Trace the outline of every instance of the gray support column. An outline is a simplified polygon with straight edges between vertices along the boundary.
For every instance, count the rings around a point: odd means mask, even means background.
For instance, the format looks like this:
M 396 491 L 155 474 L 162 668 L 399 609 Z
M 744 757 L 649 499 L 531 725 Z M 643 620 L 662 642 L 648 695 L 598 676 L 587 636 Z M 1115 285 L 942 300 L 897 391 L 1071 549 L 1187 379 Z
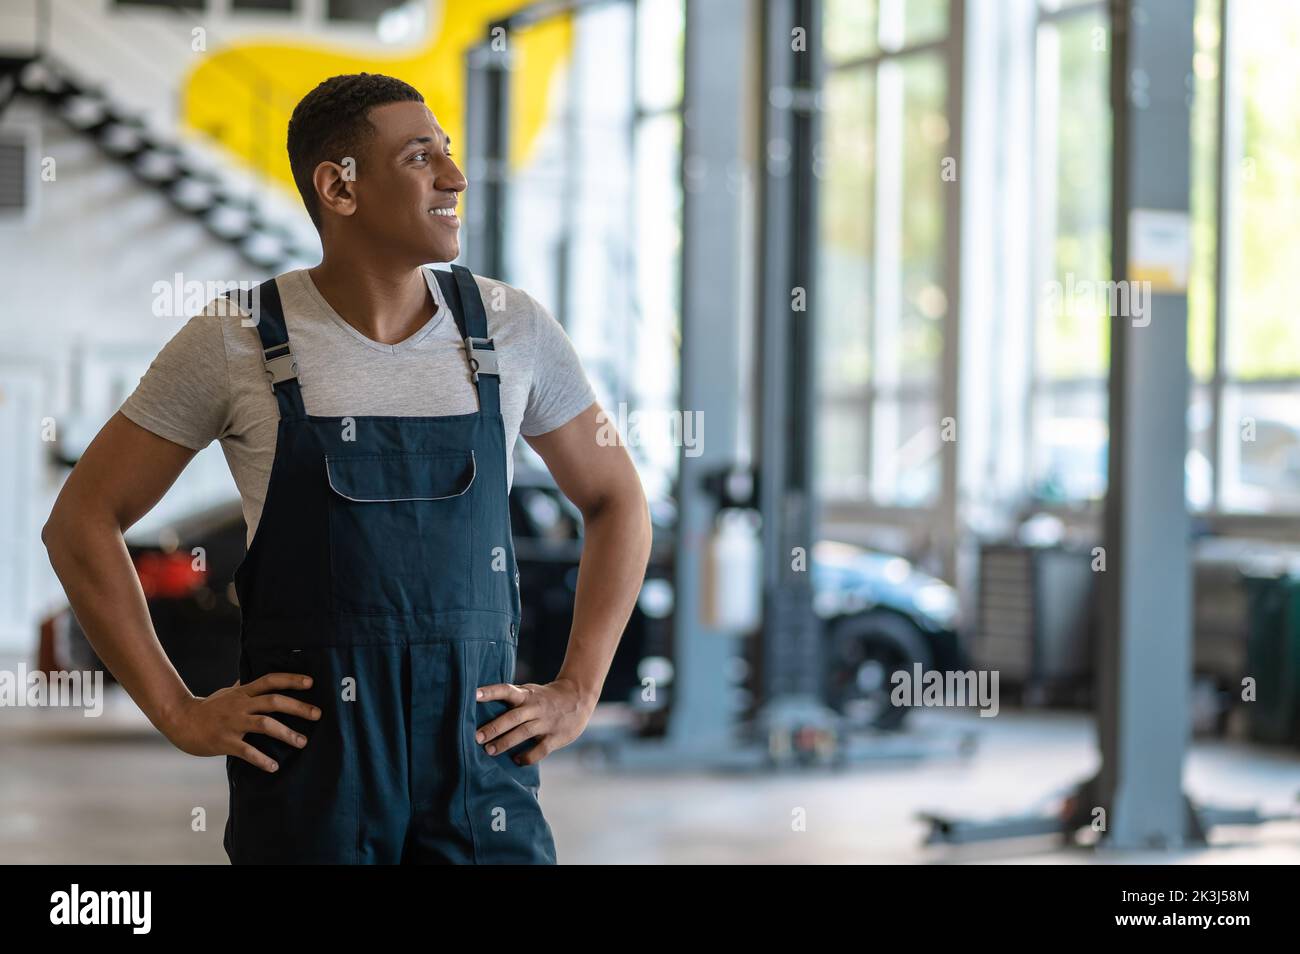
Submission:
M 1184 486 L 1188 387 L 1186 290 L 1171 289 L 1147 300 L 1148 313 L 1140 318 L 1113 316 L 1109 397 L 1109 486 L 1106 504 L 1105 616 L 1100 648 L 1099 731 L 1103 762 L 1094 792 L 1108 812 L 1106 842 L 1116 848 L 1175 847 L 1198 835 L 1181 786 L 1188 737 L 1191 653 L 1189 535 Z M 1112 101 L 1115 110 L 1112 219 L 1113 274 L 1116 280 L 1140 278 L 1136 230 L 1144 219 L 1138 209 L 1187 214 L 1189 207 L 1189 140 L 1194 0 L 1113 0 Z
M 469 49 L 466 54 L 466 174 L 470 189 L 465 202 L 466 221 L 462 234 L 461 263 L 475 272 L 498 278 L 505 278 L 503 228 L 508 177 L 507 165 L 509 116 L 508 94 L 510 61 L 509 45 L 512 41 L 505 23 L 493 23 L 486 42 Z
M 964 68 L 967 0 L 951 0 L 948 45 L 946 109 L 950 129 L 946 157 L 954 161 L 957 172 L 956 181 L 944 182 L 944 283 L 947 300 L 941 360 L 940 421 L 934 423 L 942 434 L 946 418 L 956 422 L 957 441 L 943 443 L 940 457 L 941 479 L 937 542 L 944 579 L 957 584 L 959 534 L 963 521 L 960 469 L 961 442 L 969 423 L 961 413 L 961 388 L 964 370 L 960 359 L 963 351 L 962 264 L 962 201 L 967 172 L 964 137 L 965 118 L 963 106 L 966 72 Z
M 749 315 L 742 314 L 743 303 L 753 300 L 740 286 L 750 235 L 744 230 L 746 191 L 739 185 L 747 179 L 752 135 L 743 107 L 753 91 L 751 43 L 756 5 L 750 0 L 690 0 L 686 5 L 683 147 L 684 165 L 681 362 L 681 407 L 685 413 L 702 415 L 703 434 L 699 456 L 681 455 L 678 492 L 679 514 L 675 574 L 676 596 L 674 624 L 676 673 L 668 735 L 673 749 L 725 749 L 734 734 L 736 700 L 727 682 L 739 635 L 707 628 L 701 621 L 704 552 L 717 507 L 700 483 L 705 474 L 734 464 L 737 441 L 737 396 L 741 388 L 738 339 L 751 332 Z
M 762 146 L 766 152 L 762 188 L 763 293 L 761 305 L 761 408 L 759 485 L 763 528 L 764 597 L 762 695 L 765 706 L 783 699 L 814 707 L 820 702 L 822 681 L 819 621 L 812 610 L 811 563 L 816 534 L 813 460 L 816 420 L 812 317 L 814 310 L 814 255 L 816 244 L 816 186 L 812 170 L 818 133 L 817 68 L 820 45 L 819 5 L 808 0 L 774 0 L 764 5 Z M 806 558 L 802 568 L 794 566 L 794 548 L 803 548 Z M 795 289 L 802 289 L 804 311 L 794 309 Z M 800 28 L 806 41 L 801 50 L 793 47 Z

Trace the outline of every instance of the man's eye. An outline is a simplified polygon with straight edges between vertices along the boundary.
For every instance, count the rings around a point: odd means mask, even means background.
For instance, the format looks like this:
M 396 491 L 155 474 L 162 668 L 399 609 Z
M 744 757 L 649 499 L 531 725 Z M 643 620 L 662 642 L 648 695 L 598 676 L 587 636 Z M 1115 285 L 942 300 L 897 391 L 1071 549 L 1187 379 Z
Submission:
M 418 158 L 422 156 L 426 156 L 427 154 L 426 152 L 422 152 L 417 154 L 416 154 L 411 158 L 415 159 Z

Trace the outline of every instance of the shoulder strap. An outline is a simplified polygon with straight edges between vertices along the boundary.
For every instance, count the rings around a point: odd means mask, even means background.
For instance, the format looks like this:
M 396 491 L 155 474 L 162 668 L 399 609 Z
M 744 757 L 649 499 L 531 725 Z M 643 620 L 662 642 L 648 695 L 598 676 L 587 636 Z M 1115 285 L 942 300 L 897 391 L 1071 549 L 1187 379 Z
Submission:
M 467 363 L 478 394 L 480 413 L 494 415 L 500 413 L 499 372 L 493 339 L 488 336 L 486 313 L 478 285 L 469 269 L 453 264 L 450 272 L 435 269 L 434 273 L 446 301 L 451 309 L 464 344 Z
M 282 419 L 298 419 L 306 416 L 297 373 L 297 364 L 290 349 L 280 296 L 275 278 L 270 278 L 248 291 L 237 289 L 226 293 L 225 297 L 235 301 L 249 314 L 258 332 L 261 343 L 264 367 L 277 402 Z

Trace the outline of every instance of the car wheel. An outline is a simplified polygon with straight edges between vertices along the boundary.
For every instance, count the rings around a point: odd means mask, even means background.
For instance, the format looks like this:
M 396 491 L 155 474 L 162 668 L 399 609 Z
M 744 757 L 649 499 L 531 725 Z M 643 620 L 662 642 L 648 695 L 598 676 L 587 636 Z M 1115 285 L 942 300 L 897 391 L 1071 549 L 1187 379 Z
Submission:
M 911 673 L 916 662 L 929 669 L 932 663 L 931 652 L 920 630 L 904 618 L 891 613 L 876 612 L 848 618 L 831 625 L 829 637 L 827 702 L 853 725 L 883 730 L 899 729 L 906 718 L 910 707 L 893 705 L 890 698 L 893 688 L 892 675 L 901 670 Z

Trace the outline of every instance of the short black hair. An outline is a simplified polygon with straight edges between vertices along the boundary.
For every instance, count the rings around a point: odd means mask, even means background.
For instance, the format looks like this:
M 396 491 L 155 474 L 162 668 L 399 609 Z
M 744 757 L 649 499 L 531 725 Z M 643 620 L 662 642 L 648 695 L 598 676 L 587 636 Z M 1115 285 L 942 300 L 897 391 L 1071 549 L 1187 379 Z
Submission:
M 301 99 L 294 109 L 288 124 L 287 149 L 294 181 L 317 231 L 321 229 L 320 213 L 313 181 L 314 170 L 323 161 L 340 162 L 349 155 L 358 163 L 362 145 L 376 131 L 366 116 L 371 108 L 394 102 L 424 102 L 424 98 L 415 88 L 403 81 L 387 75 L 362 72 L 333 76 L 323 81 Z

